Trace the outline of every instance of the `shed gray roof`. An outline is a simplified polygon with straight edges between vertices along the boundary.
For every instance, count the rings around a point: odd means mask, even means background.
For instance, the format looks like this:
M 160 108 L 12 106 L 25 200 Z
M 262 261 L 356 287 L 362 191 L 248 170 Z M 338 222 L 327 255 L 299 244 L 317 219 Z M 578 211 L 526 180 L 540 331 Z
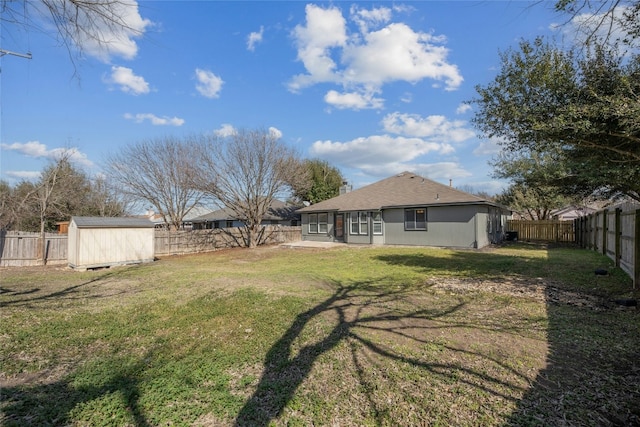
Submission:
M 71 222 L 75 223 L 77 228 L 154 228 L 154 223 L 145 218 L 125 217 L 72 217 Z
M 353 191 L 298 210 L 301 213 L 324 211 L 369 211 L 397 207 L 426 206 L 477 204 L 482 204 L 494 206 L 506 209 L 492 202 L 482 198 L 430 180 L 410 172 L 403 172 Z

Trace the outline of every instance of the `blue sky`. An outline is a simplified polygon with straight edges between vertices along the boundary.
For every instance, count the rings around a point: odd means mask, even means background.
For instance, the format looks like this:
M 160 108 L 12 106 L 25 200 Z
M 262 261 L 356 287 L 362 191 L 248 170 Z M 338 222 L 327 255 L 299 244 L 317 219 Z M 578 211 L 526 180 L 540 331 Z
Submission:
M 3 25 L 1 48 L 16 52 L 31 52 L 32 60 L 9 55 L 1 56 L 0 179 L 14 184 L 23 179 L 33 179 L 59 150 L 75 149 L 74 161 L 90 175 L 99 174 L 108 154 L 137 141 L 169 135 L 177 136 L 255 128 L 272 129 L 305 157 L 323 159 L 338 167 L 355 188 L 407 170 L 440 182 L 496 193 L 506 184 L 492 179 L 488 161 L 498 152 L 496 143 L 479 138 L 470 122 L 473 112 L 466 102 L 475 96 L 475 85 L 485 85 L 495 77 L 499 66 L 499 51 L 516 46 L 519 40 L 552 33 L 551 25 L 564 19 L 552 12 L 552 2 L 490 1 L 357 2 L 247 1 L 133 1 L 123 15 L 140 34 L 120 34 L 107 50 L 86 43 L 83 58 L 71 61 L 69 52 L 51 33 Z

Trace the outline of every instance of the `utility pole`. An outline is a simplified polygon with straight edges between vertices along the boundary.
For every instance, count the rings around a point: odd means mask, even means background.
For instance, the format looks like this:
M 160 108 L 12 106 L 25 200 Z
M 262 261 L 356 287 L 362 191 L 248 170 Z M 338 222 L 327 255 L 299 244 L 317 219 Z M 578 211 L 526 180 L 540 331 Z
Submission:
M 1 57 L 5 55 L 9 55 L 16 56 L 28 59 L 32 59 L 32 57 L 31 53 L 28 53 L 24 54 L 11 51 L 3 49 L 0 49 L 0 57 Z

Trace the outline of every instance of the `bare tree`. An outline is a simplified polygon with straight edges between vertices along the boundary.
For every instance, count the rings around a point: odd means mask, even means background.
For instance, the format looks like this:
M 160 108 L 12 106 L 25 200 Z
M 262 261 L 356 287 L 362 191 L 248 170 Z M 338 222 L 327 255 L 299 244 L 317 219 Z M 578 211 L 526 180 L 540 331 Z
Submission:
M 137 1 L 131 0 L 0 0 L 0 22 L 3 28 L 10 33 L 12 31 L 3 27 L 14 26 L 13 30 L 34 30 L 53 34 L 66 47 L 73 63 L 75 54 L 81 56 L 83 52 L 88 51 L 94 55 L 101 56 L 97 52 L 101 51 L 104 57 L 106 52 L 114 52 L 126 56 L 130 55 L 132 46 L 131 39 L 142 35 L 149 24 L 148 20 L 143 19 L 139 16 Z
M 158 213 L 162 215 L 165 223 L 169 229 L 176 230 L 180 227 L 184 218 L 194 206 L 198 205 L 202 198 L 202 192 L 193 187 L 196 157 L 194 152 L 199 143 L 200 137 L 189 137 L 183 140 L 172 137 L 145 140 L 128 146 L 121 151 L 112 155 L 108 158 L 105 172 L 111 183 L 118 186 L 121 192 L 138 200 L 150 203 Z
M 258 246 L 262 220 L 276 197 L 285 196 L 290 192 L 293 183 L 300 179 L 306 178 L 306 171 L 295 150 L 284 144 L 273 131 L 259 130 L 240 130 L 224 139 L 210 138 L 201 147 L 200 160 L 200 171 L 194 176 L 197 187 L 229 209 L 245 224 L 247 246 L 251 248 Z
M 598 44 L 603 42 L 607 44 L 631 47 L 637 47 L 637 42 L 640 37 L 640 1 L 636 0 L 555 0 L 555 10 L 568 15 L 568 21 L 573 23 L 577 32 L 582 35 L 582 42 L 587 45 Z
M 112 217 L 125 215 L 129 209 L 131 202 L 125 195 L 117 191 L 112 184 L 111 186 L 105 176 L 101 175 L 94 178 L 92 185 L 92 190 L 90 196 L 90 205 L 95 215 L 106 217 Z
M 41 246 L 40 251 L 43 265 L 45 265 L 47 260 L 46 247 L 46 241 L 47 221 L 58 213 L 67 211 L 66 207 L 69 205 L 69 195 L 83 192 L 78 188 L 86 177 L 77 173 L 70 163 L 70 159 L 75 152 L 72 150 L 64 150 L 42 171 L 40 180 L 34 187 L 33 193 L 27 195 L 25 200 L 33 198 L 36 202 L 39 210 L 40 228 L 40 242 Z

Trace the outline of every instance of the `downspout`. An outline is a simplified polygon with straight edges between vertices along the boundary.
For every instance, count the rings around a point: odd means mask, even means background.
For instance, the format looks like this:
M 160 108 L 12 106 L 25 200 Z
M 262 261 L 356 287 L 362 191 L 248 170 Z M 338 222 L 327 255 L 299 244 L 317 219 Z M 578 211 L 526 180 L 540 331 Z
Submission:
M 368 212 L 368 226 L 370 241 L 370 245 L 373 245 L 374 241 L 373 228 L 373 217 L 372 212 Z
M 473 248 L 477 249 L 478 247 L 478 229 L 477 227 L 478 223 L 477 221 L 478 217 L 478 213 L 476 209 L 476 213 L 474 216 L 474 237 Z

